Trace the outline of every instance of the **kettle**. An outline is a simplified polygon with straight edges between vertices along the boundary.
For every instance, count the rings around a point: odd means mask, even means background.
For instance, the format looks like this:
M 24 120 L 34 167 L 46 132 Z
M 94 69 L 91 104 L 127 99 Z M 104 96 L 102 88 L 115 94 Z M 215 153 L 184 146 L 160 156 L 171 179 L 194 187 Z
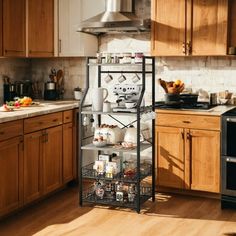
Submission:
M 128 129 L 127 127 L 126 133 L 125 131 L 124 142 L 130 143 L 134 143 L 132 144 L 137 145 L 137 128 L 135 128 L 135 127 L 131 125 Z M 140 140 L 141 142 L 144 141 L 144 138 L 142 134 L 140 134 Z

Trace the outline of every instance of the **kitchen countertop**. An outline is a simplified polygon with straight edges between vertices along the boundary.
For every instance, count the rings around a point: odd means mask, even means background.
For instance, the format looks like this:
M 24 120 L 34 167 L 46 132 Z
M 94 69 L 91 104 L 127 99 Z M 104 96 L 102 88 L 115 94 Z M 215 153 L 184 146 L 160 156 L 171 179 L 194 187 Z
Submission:
M 199 115 L 220 116 L 224 113 L 235 107 L 236 107 L 236 106 L 232 105 L 219 105 L 211 109 L 207 110 L 188 109 L 156 109 L 156 112 L 159 113 L 177 114 L 184 114 Z
M 75 100 L 62 100 L 58 101 L 40 101 L 40 105 L 27 107 L 22 107 L 13 111 L 8 112 L 0 111 L 0 123 L 22 119 L 36 116 L 43 115 L 56 112 L 72 109 L 80 107 L 79 106 L 79 102 Z

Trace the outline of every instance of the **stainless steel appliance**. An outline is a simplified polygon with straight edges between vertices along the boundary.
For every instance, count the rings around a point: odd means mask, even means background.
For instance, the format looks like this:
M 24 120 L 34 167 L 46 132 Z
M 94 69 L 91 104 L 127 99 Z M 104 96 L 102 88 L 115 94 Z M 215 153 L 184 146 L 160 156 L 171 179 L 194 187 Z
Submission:
M 131 102 L 135 104 L 136 103 L 137 103 L 140 97 L 142 89 L 142 87 L 141 85 L 131 84 L 125 84 L 123 85 L 119 84 L 115 84 L 113 88 L 113 93 L 117 96 L 117 100 L 116 101 L 118 105 L 117 107 L 113 108 L 113 111 L 116 112 L 137 112 L 136 105 L 135 105 L 131 108 L 127 108 L 126 105 L 126 103 Z
M 135 9 L 134 0 L 106 0 L 106 8 L 104 12 L 100 14 L 86 20 L 82 22 L 79 26 L 78 31 L 80 31 L 94 34 L 107 33 L 130 32 L 135 32 L 150 31 L 150 19 L 143 19 L 142 17 L 138 17 L 135 13 Z
M 58 92 L 56 88 L 56 83 L 54 82 L 46 82 L 45 84 L 44 95 L 44 99 L 47 100 L 57 100 L 58 98 Z
M 221 195 L 222 193 L 221 200 L 221 204 L 222 208 L 226 208 L 230 207 L 232 208 L 236 208 L 236 141 L 235 143 L 236 137 L 236 108 L 235 108 L 223 114 L 222 119 L 222 125 L 221 152 Z

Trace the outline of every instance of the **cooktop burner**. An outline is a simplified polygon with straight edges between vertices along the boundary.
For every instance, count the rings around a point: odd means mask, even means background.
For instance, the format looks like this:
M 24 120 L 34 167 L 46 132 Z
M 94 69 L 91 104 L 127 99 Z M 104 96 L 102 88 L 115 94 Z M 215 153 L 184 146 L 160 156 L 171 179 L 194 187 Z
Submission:
M 155 103 L 155 108 L 164 109 L 193 109 L 204 110 L 208 110 L 216 106 L 217 105 L 210 105 L 209 103 L 205 102 L 199 102 L 192 104 L 188 104 L 182 103 L 178 104 L 174 104 L 168 105 L 170 104 L 165 104 L 165 102 L 164 101 L 160 101 Z

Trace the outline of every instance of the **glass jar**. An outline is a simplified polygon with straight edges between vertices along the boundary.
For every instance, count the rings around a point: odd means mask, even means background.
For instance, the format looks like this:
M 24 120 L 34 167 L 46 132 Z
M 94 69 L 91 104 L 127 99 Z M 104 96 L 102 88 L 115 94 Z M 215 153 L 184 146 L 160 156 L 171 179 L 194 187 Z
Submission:
M 128 160 L 130 161 L 125 161 L 124 164 L 124 176 L 127 177 L 131 177 L 135 175 L 136 173 L 136 165 L 134 161 L 132 160 Z
M 121 60 L 120 58 L 120 63 L 123 64 L 131 64 L 132 62 L 132 53 L 123 53 Z
M 143 63 L 142 62 L 144 55 L 144 54 L 140 52 L 138 52 L 136 53 L 135 54 L 134 60 L 135 64 Z

